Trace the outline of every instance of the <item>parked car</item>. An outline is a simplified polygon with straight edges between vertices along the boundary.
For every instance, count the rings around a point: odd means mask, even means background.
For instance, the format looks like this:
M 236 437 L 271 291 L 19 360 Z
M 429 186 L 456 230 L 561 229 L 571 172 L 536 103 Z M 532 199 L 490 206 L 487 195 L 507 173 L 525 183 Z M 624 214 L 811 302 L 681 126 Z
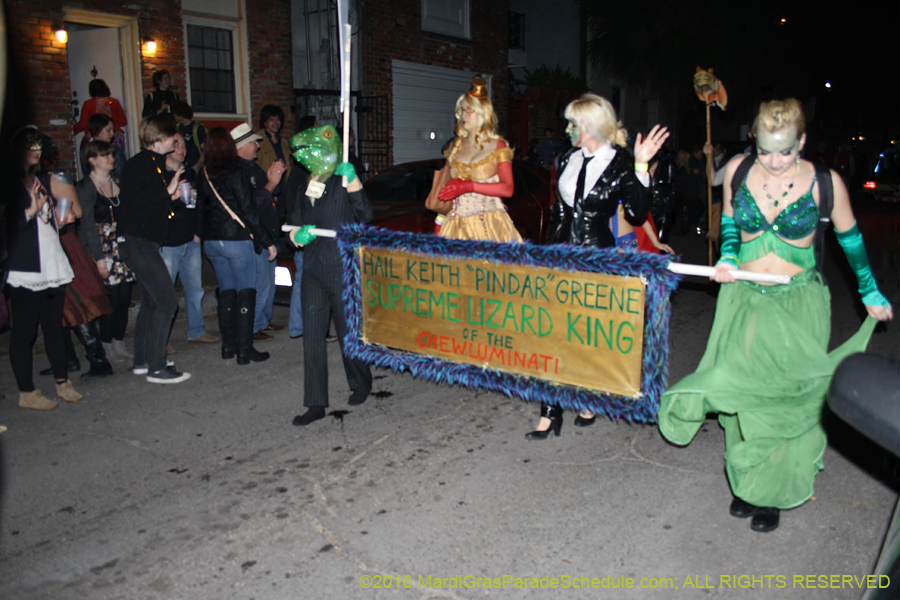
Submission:
M 443 167 L 444 159 L 436 159 L 402 164 L 386 168 L 363 183 L 374 212 L 372 225 L 395 231 L 402 231 L 424 234 L 433 234 L 435 213 L 425 209 L 424 203 L 431 189 L 434 171 Z M 524 161 L 513 161 L 514 196 L 504 200 L 510 217 L 524 239 L 541 244 L 548 234 L 551 216 L 550 209 L 551 194 L 549 172 L 540 167 Z M 279 256 L 276 271 L 276 301 L 283 304 L 289 302 L 291 286 L 294 279 L 294 263 L 291 255 Z
M 859 195 L 859 200 L 864 201 L 869 200 L 895 202 L 900 202 L 900 158 L 896 149 L 892 148 L 887 148 L 879 154 L 879 158 L 874 170 L 873 175 L 864 182 Z

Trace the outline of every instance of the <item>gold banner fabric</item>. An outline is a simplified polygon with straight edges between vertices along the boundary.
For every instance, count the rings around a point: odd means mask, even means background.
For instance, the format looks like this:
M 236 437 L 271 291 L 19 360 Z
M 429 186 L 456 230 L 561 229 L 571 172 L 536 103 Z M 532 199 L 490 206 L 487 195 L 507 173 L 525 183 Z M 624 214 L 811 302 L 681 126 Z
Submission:
M 645 282 L 640 278 L 517 265 L 483 260 L 434 257 L 407 251 L 360 247 L 362 318 L 361 336 L 364 342 L 455 361 L 629 397 L 639 397 L 640 393 Z

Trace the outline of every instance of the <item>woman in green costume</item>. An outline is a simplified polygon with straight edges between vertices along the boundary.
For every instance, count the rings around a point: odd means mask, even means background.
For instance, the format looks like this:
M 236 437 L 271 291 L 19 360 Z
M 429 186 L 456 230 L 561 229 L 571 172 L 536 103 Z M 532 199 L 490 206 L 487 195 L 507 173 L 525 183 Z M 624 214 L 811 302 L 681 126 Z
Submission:
M 822 469 L 826 438 L 821 422 L 825 393 L 836 365 L 848 354 L 864 350 L 876 323 L 893 318 L 890 302 L 877 290 L 849 201 L 848 193 L 839 175 L 830 171 L 834 205 L 830 217 L 839 241 L 857 277 L 861 296 L 869 316 L 856 335 L 832 352 L 827 352 L 830 330 L 830 295 L 816 269 L 813 243 L 819 218 L 820 190 L 814 165 L 799 156 L 806 140 L 803 110 L 796 99 L 763 103 L 753 125 L 758 155 L 732 199 L 732 180 L 743 157 L 734 159 L 726 166 L 721 239 L 722 258 L 717 262 L 715 280 L 722 284 L 707 348 L 696 372 L 677 383 L 662 396 L 658 417 L 661 433 L 674 444 L 688 445 L 703 423 L 708 412 L 718 413 L 726 439 L 725 469 L 734 496 L 729 513 L 738 518 L 752 517 L 751 528 L 760 532 L 771 531 L 778 527 L 780 509 L 794 508 L 812 497 L 815 474 Z M 744 270 L 792 276 L 788 285 L 762 285 L 735 280 L 731 271 L 739 267 Z

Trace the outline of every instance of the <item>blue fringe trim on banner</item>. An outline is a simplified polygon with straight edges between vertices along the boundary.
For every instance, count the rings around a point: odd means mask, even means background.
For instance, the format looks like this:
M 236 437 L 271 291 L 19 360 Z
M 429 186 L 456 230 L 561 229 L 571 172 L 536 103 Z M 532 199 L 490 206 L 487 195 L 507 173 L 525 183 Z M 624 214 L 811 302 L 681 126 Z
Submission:
M 486 389 L 529 401 L 546 403 L 567 409 L 586 410 L 618 420 L 645 423 L 655 423 L 661 395 L 667 386 L 668 364 L 668 335 L 671 310 L 670 294 L 677 287 L 680 277 L 666 269 L 671 257 L 640 252 L 620 252 L 613 248 L 601 249 L 562 245 L 507 244 L 489 241 L 455 240 L 436 236 L 396 232 L 355 224 L 341 228 L 338 241 L 343 263 L 343 301 L 348 331 L 343 350 L 349 357 L 441 383 L 458 384 L 473 389 Z M 641 398 L 632 398 L 456 362 L 365 343 L 361 339 L 362 309 L 360 264 L 357 250 L 360 246 L 413 252 L 432 257 L 452 257 L 625 276 L 644 277 L 647 281 L 643 344 Z

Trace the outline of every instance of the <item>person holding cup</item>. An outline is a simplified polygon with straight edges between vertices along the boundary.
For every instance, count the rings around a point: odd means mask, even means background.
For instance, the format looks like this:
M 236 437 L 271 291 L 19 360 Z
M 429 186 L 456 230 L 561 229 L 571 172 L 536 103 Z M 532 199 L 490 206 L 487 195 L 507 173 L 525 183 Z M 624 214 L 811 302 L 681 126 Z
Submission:
M 149 383 L 174 384 L 189 380 L 190 373 L 180 372 L 166 360 L 166 346 L 171 324 L 178 306 L 170 275 L 158 249 L 166 240 L 174 209 L 181 203 L 177 188 L 183 168 L 176 170 L 173 176 L 166 178 L 166 155 L 174 150 L 177 127 L 173 119 L 166 115 L 152 115 L 142 120 L 139 129 L 139 136 L 143 150 L 126 163 L 122 184 L 121 203 L 117 216 L 117 227 L 120 234 L 119 251 L 124 261 L 135 273 L 141 293 L 141 306 L 135 325 L 133 374 L 144 375 Z
M 218 343 L 220 338 L 205 331 L 202 307 L 202 301 L 205 293 L 202 284 L 202 267 L 200 229 L 200 211 L 196 211 L 196 174 L 194 169 L 184 169 L 184 162 L 187 152 L 186 141 L 180 132 L 175 134 L 174 150 L 166 156 L 166 177 L 169 181 L 178 171 L 182 170 L 178 186 L 179 201 L 172 204 L 173 215 L 169 222 L 168 236 L 160 248 L 160 253 L 170 274 L 173 286 L 180 274 L 183 291 L 187 321 L 187 330 L 186 335 L 189 342 L 202 343 Z
M 12 141 L 13 160 L 7 188 L 11 192 L 6 200 L 9 232 L 8 251 L 8 279 L 11 313 L 10 360 L 19 391 L 19 407 L 42 411 L 54 409 L 59 405 L 45 396 L 35 387 L 33 379 L 33 347 L 39 323 L 44 333 L 46 351 L 53 369 L 58 397 L 71 403 L 80 401 L 82 397 L 68 380 L 66 352 L 62 332 L 63 310 L 66 286 L 75 276 L 59 240 L 59 227 L 74 220 L 74 213 L 70 210 L 61 221 L 54 206 L 54 188 L 58 188 L 46 172 L 37 175 L 43 144 L 41 133 L 35 127 L 27 127 L 14 134 Z

